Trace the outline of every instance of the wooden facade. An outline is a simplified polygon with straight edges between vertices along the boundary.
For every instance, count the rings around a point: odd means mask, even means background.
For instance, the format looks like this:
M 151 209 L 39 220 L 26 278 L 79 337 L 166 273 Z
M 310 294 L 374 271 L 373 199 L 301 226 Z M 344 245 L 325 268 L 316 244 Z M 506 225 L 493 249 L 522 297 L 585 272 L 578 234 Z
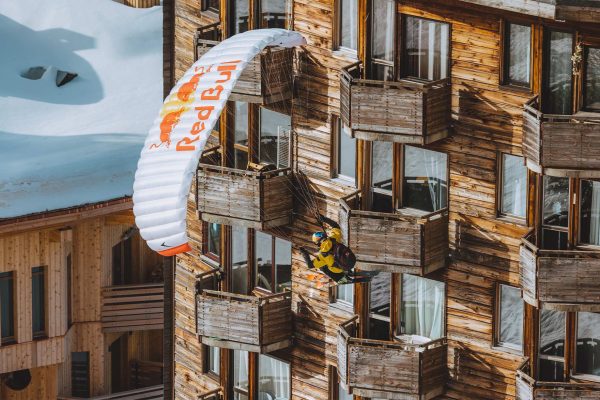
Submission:
M 103 325 L 103 332 L 125 332 L 141 330 L 145 330 L 162 329 L 164 321 L 163 315 L 164 311 L 164 291 L 162 283 L 149 283 L 143 284 L 116 285 L 102 288 L 102 313 L 101 317 Z
M 494 0 L 490 1 L 480 0 L 463 0 L 466 2 L 484 6 L 493 7 L 510 12 L 520 13 L 543 18 L 581 22 L 597 22 L 600 15 L 600 2 L 594 0 L 590 1 L 574 0 Z
M 423 82 L 407 80 L 393 81 L 380 81 L 364 79 L 353 77 L 353 71 L 359 67 L 355 64 L 348 68 L 342 69 L 340 77 L 340 115 L 343 122 L 348 127 L 351 136 L 358 139 L 387 141 L 425 145 L 447 137 L 450 129 L 450 88 L 448 78 L 431 82 Z
M 537 108 L 537 99 L 535 98 L 529 102 L 525 104 L 523 131 L 523 151 L 529 168 L 538 173 L 544 172 L 551 175 L 567 175 L 597 177 L 600 166 L 600 114 L 594 113 L 580 113 L 583 115 L 551 115 L 540 112 Z M 564 145 L 569 142 L 569 146 Z
M 390 273 L 389 314 L 385 316 L 384 339 L 371 337 L 375 311 L 369 306 L 375 289 L 367 284 L 355 285 L 351 291 L 353 304 L 338 299 L 338 290 L 314 285 L 298 247 L 311 245 L 310 234 L 319 229 L 314 213 L 304 197 L 295 195 L 294 221 L 267 231 L 292 242 L 291 308 L 293 315 L 293 344 L 288 348 L 266 354 L 248 354 L 248 399 L 260 399 L 260 363 L 263 356 L 271 356 L 290 365 L 290 399 L 338 399 L 345 385 L 359 398 L 419 398 L 508 400 L 519 398 L 521 378 L 516 372 L 528 357 L 533 361 L 538 356 L 540 308 L 525 303 L 523 345 L 518 349 L 503 347 L 497 338 L 499 313 L 498 288 L 502 285 L 520 288 L 520 253 L 522 237 L 541 224 L 540 173 L 528 171 L 525 216 L 504 215 L 500 204 L 502 159 L 504 155 L 526 157 L 524 105 L 541 92 L 546 66 L 544 59 L 544 32 L 551 28 L 574 32 L 591 44 L 600 33 L 596 25 L 556 21 L 554 11 L 544 14 L 544 5 L 552 2 L 523 2 L 527 7 L 502 9 L 500 2 L 443 0 L 393 2 L 397 37 L 400 41 L 407 16 L 449 24 L 448 80 L 444 89 L 449 93 L 450 119 L 444 135 L 429 141 L 423 139 L 395 140 L 375 128 L 376 135 L 361 137 L 362 131 L 355 128 L 356 164 L 354 180 L 348 182 L 336 172 L 340 138 L 335 136 L 337 123 L 352 125 L 350 88 L 369 82 L 364 71 L 347 78 L 348 65 L 368 65 L 372 1 L 358 1 L 357 52 L 350 52 L 338 48 L 339 2 L 327 0 L 292 0 L 292 28 L 306 37 L 308 44 L 296 50 L 295 90 L 291 109 L 294 138 L 292 169 L 301 176 L 320 212 L 341 223 L 362 267 Z M 219 259 L 209 259 L 203 251 L 206 218 L 197 215 L 201 195 L 194 188 L 189 200 L 188 225 L 193 251 L 177 258 L 175 270 L 174 399 L 193 399 L 213 390 L 222 390 L 223 398 L 234 398 L 235 349 L 221 348 L 219 371 L 210 371 L 209 348 L 199 340 L 195 285 L 201 274 L 219 267 L 227 277 L 218 285 L 219 292 L 232 292 L 231 273 L 234 229 L 244 224 L 234 219 L 211 220 L 221 222 Z M 386 213 L 373 212 L 370 200 L 358 206 L 345 200 L 359 190 L 364 199 L 370 197 L 373 171 L 373 146 L 382 141 L 393 147 L 393 181 L 402 186 L 405 148 L 411 145 L 448 155 L 447 208 L 436 221 L 434 258 L 436 267 L 427 273 L 421 255 L 427 244 L 407 240 L 414 223 L 404 225 L 392 237 L 403 242 L 403 248 L 383 248 L 397 214 L 402 214 L 402 187 L 393 188 L 394 208 L 401 211 Z M 425 374 L 417 362 L 427 353 L 397 341 L 396 334 L 401 329 L 402 281 L 410 273 L 444 284 L 443 338 L 433 344 L 435 373 Z M 219 12 L 200 11 L 195 1 L 182 0 L 177 4 L 175 24 L 175 69 L 180 77 L 193 61 L 196 43 L 192 35 L 200 27 L 219 22 L 224 32 L 229 32 L 231 4 L 221 0 Z M 506 22 L 531 26 L 531 80 L 527 88 L 517 88 L 504 84 Z M 352 229 L 358 230 L 360 225 L 351 226 L 344 216 L 383 221 L 369 243 L 352 242 Z M 413 249 L 411 270 L 400 269 L 387 258 L 370 267 L 359 258 L 363 255 L 384 257 Z M 388 351 L 409 367 L 397 369 L 386 383 L 379 378 L 387 372 L 381 362 Z M 339 342 L 340 326 L 358 314 L 358 330 Z M 231 114 L 223 113 L 220 146 L 229 146 Z M 404 81 L 365 85 L 374 93 L 387 92 Z M 570 308 L 566 331 L 573 338 L 574 312 Z M 537 376 L 537 362 L 529 361 L 532 376 Z M 384 98 L 378 95 L 366 98 L 371 105 Z M 382 114 L 380 121 L 407 116 Z M 376 226 L 371 220 L 359 228 L 371 229 Z M 535 3 L 539 6 L 533 16 L 527 9 Z M 401 94 L 389 95 L 391 107 Z M 224 200 L 226 191 L 212 192 Z M 413 221 L 419 219 L 411 215 L 398 218 Z M 391 390 L 381 385 L 392 382 L 396 388 Z M 366 366 L 347 372 L 354 365 Z M 365 342 L 376 346 L 360 348 Z M 228 201 L 219 202 L 224 210 Z M 574 98 L 581 96 L 576 87 Z
M 360 193 L 354 193 L 340 200 L 340 213 L 339 218 L 344 238 L 349 247 L 354 251 L 360 269 L 424 275 L 439 269 L 445 267 L 448 253 L 448 213 L 446 209 L 431 213 L 410 209 L 401 209 L 392 213 L 365 211 L 349 206 L 360 204 Z

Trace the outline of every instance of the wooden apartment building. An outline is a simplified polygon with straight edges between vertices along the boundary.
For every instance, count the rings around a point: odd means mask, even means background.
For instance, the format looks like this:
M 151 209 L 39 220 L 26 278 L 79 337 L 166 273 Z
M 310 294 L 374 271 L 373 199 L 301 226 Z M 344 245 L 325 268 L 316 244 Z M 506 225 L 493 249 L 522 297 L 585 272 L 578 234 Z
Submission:
M 333 0 L 175 0 L 173 7 L 171 70 L 177 80 L 201 54 L 220 40 L 249 29 L 275 27 L 292 29 L 303 34 L 309 44 L 293 51 L 272 48 L 264 51 L 241 77 L 199 168 L 189 199 L 188 225 L 195 250 L 173 261 L 173 312 L 165 327 L 171 378 L 165 384 L 165 398 L 257 400 L 288 399 L 600 399 L 600 113 L 600 1 L 568 0 L 455 1 Z M 371 283 L 319 288 L 311 280 L 298 248 L 311 245 L 310 234 L 318 229 L 315 209 L 341 224 L 345 239 L 357 256 L 359 269 L 381 271 Z M 276 165 L 268 172 L 248 168 L 249 161 Z
M 0 399 L 5 400 L 65 400 L 77 398 L 94 399 L 162 399 L 163 287 L 162 258 L 148 248 L 135 228 L 130 199 L 121 199 L 98 204 L 16 218 L 0 220 Z

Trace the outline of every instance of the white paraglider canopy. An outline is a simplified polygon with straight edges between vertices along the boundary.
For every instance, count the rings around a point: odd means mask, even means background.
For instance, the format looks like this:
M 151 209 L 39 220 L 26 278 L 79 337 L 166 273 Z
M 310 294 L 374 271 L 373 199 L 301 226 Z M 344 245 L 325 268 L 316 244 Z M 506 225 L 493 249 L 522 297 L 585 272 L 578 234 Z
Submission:
M 186 229 L 186 219 L 187 199 L 194 173 L 207 140 L 221 113 L 240 75 L 250 61 L 269 45 L 293 47 L 307 43 L 299 33 L 282 29 L 259 29 L 238 34 L 220 43 L 211 49 L 192 65 L 171 91 L 150 130 L 140 157 L 135 177 L 133 198 L 135 219 L 141 235 L 147 242 L 150 248 L 167 257 L 190 250 Z

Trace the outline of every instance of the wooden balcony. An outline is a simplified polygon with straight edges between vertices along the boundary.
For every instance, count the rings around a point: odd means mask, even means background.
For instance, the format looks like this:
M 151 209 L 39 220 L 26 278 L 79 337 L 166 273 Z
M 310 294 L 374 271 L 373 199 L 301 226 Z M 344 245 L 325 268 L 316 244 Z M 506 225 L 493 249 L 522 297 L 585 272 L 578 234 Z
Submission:
M 354 64 L 340 72 L 340 97 L 341 117 L 345 126 L 349 127 L 349 132 L 352 137 L 359 139 L 398 142 L 425 145 L 449 136 L 451 88 L 448 79 L 430 82 L 420 82 L 405 80 L 390 82 L 362 79 L 356 77 L 359 64 Z
M 268 105 L 292 99 L 293 93 L 294 49 L 269 46 L 258 56 L 253 59 L 242 73 L 231 94 L 229 100 L 247 102 Z M 197 60 L 219 43 L 220 36 L 220 28 L 217 23 L 198 29 L 195 38 L 195 55 Z
M 580 113 L 573 115 L 559 115 L 545 114 L 539 111 L 536 97 L 524 105 L 523 134 L 523 151 L 528 168 L 536 172 L 559 176 L 600 177 L 600 114 L 594 113 Z
M 432 341 L 425 344 L 412 344 L 401 341 L 386 341 L 355 338 L 357 316 L 339 326 L 338 334 L 338 371 L 341 382 L 352 394 L 371 398 L 400 399 L 405 400 L 412 399 L 419 400 L 430 399 L 443 393 L 447 378 L 447 344 L 445 338 Z
M 154 386 L 115 393 L 107 395 L 97 396 L 88 398 L 88 400 L 162 400 L 164 397 L 164 390 L 163 385 Z M 82 400 L 82 398 L 59 396 L 56 400 Z
M 291 293 L 287 292 L 260 297 L 252 295 L 243 295 L 211 290 L 203 290 L 197 297 L 197 330 L 203 344 L 224 348 L 245 350 L 253 352 L 266 353 L 287 347 L 291 344 L 292 326 Z
M 149 283 L 145 284 L 122 285 L 106 287 L 102 289 L 102 305 L 101 314 L 102 328 L 103 332 L 123 332 L 141 330 L 163 329 L 164 297 L 164 290 L 163 283 Z
M 293 208 L 293 185 L 291 181 L 292 169 L 288 168 L 265 172 L 247 171 L 205 164 L 199 164 L 197 172 L 197 207 L 202 220 L 209 222 L 231 225 L 239 225 L 259 229 L 263 229 L 290 224 L 292 220 Z
M 544 250 L 537 247 L 534 233 L 530 233 L 522 239 L 520 250 L 520 278 L 523 297 L 526 302 L 540 308 L 568 311 L 600 311 L 600 282 L 597 278 L 600 274 L 600 251 L 566 250 Z
M 340 199 L 340 212 L 339 217 L 341 229 L 346 242 L 353 251 L 357 259 L 357 263 L 360 269 L 384 271 L 396 273 L 408 273 L 422 276 L 441 268 L 445 267 L 448 253 L 448 213 L 446 209 L 431 213 L 413 209 L 402 209 L 388 213 L 384 212 L 362 211 L 359 206 L 361 198 L 358 191 L 347 197 Z
M 559 20 L 564 20 L 576 22 L 597 22 L 600 18 L 600 0 L 463 0 L 464 2 L 496 8 L 517 13 L 531 15 L 537 17 Z
M 574 382 L 550 382 L 538 381 L 532 378 L 529 373 L 529 360 L 526 360 L 519 368 L 516 372 L 516 400 L 531 400 L 568 399 L 579 400 L 583 399 L 588 400 L 600 399 L 600 384 L 596 383 Z

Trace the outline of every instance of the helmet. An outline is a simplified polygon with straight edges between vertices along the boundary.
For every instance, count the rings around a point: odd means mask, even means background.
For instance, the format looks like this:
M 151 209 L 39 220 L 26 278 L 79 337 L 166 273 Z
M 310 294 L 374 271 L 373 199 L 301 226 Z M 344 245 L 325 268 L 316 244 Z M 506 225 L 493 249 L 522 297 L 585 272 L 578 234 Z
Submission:
M 322 232 L 315 232 L 314 234 L 313 232 L 312 239 L 313 243 L 318 244 L 325 238 L 325 234 Z

